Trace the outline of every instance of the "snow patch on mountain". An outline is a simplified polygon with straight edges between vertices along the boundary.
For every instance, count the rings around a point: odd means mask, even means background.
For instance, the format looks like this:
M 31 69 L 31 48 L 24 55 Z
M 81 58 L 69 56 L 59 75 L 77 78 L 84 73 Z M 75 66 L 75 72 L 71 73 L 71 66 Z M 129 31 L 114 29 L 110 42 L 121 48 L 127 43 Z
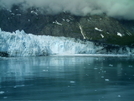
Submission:
M 121 37 L 123 36 L 121 33 L 117 32 L 117 35 Z
M 58 25 L 62 26 L 62 24 L 57 21 L 54 21 L 56 22 L 52 22 Z
M 103 30 L 96 27 L 95 26 L 95 30 L 102 32 Z
M 100 34 L 103 39 L 104 37 L 104 35 L 102 34 Z

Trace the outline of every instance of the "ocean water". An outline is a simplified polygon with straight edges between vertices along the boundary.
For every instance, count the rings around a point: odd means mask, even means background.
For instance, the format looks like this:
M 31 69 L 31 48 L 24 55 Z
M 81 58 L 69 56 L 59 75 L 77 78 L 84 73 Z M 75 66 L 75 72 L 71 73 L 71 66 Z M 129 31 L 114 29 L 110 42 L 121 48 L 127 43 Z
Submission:
M 44 57 L 18 57 L 0 58 L 0 101 L 56 101 L 134 101 L 134 58 L 130 57 L 100 57 L 94 56 L 96 57 L 86 56 L 48 56 Z

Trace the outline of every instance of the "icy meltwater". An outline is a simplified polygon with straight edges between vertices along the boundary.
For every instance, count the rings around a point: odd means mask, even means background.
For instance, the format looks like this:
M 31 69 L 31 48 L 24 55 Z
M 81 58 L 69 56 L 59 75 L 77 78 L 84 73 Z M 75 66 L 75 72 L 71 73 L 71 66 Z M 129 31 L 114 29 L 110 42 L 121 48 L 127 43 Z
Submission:
M 0 58 L 0 101 L 20 101 L 18 100 L 25 101 L 80 101 L 134 101 L 134 58 L 120 57 L 102 57 L 70 56 L 48 56 L 44 57 L 16 57 L 4 58 Z

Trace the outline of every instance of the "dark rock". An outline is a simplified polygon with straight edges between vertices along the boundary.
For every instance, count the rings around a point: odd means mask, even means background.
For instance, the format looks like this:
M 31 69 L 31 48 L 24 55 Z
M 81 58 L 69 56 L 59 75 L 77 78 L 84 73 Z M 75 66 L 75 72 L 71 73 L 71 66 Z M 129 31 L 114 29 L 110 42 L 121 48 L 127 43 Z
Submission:
M 8 57 L 9 56 L 8 53 L 4 52 L 0 52 L 0 56 L 3 57 Z

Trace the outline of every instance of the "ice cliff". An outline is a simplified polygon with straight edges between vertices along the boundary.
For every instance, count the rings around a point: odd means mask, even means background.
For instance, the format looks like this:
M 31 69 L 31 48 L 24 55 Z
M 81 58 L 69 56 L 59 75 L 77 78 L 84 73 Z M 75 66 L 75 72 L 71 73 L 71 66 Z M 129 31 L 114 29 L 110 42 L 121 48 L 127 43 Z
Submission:
M 3 54 L 8 54 L 8 56 L 37 56 L 54 55 L 58 55 L 83 54 L 106 54 L 110 53 L 115 54 L 131 54 L 133 53 L 133 49 L 131 49 L 128 47 L 122 48 L 124 47 L 117 48 L 110 50 L 111 47 L 110 47 L 103 45 L 96 45 L 95 43 L 88 41 L 82 41 L 78 39 L 77 40 L 73 38 L 48 36 L 44 35 L 40 35 L 26 34 L 23 30 L 21 31 L 17 30 L 17 31 L 10 33 L 12 32 L 8 32 L 2 31 L 0 28 L 0 53 Z
M 27 34 L 23 31 L 21 31 L 17 30 L 17 31 L 12 33 L 3 31 L 0 30 L 0 50 L 1 52 L 5 52 L 9 54 L 9 56 L 40 56 L 52 54 L 86 54 L 94 54 L 96 50 L 94 44 L 91 42 L 83 42 L 79 40 L 76 40 L 73 38 L 58 37 L 48 36 L 42 35 L 44 36 L 39 35 Z

